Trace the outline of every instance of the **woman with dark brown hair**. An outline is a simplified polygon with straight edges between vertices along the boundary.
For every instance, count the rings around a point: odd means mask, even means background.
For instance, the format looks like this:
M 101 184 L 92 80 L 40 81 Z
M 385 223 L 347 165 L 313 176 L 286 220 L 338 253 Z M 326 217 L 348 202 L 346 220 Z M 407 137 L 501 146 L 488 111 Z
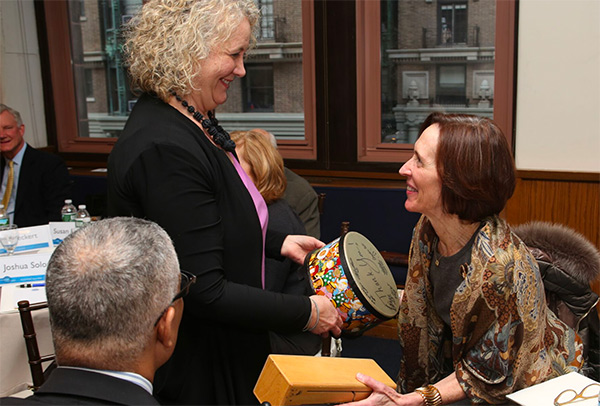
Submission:
M 374 389 L 372 396 L 357 404 L 364 405 L 438 405 L 456 402 L 466 398 L 475 403 L 502 403 L 507 394 L 580 368 L 583 362 L 581 341 L 578 336 L 547 308 L 543 284 L 536 261 L 527 248 L 499 215 L 515 189 L 515 167 L 506 139 L 493 120 L 474 116 L 433 113 L 424 121 L 421 134 L 415 145 L 413 157 L 398 171 L 407 178 L 406 210 L 423 213 L 414 231 L 409 258 L 409 269 L 398 318 L 399 332 L 403 353 L 397 392 L 360 373 L 357 379 Z

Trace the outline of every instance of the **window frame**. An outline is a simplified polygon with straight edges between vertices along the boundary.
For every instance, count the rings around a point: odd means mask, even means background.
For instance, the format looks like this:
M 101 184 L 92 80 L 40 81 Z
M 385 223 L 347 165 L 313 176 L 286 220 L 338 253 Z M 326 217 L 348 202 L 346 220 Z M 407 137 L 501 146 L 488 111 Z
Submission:
M 52 102 L 46 104 L 46 114 L 55 120 L 48 120 L 48 131 L 52 138 L 56 137 L 57 149 L 62 154 L 76 153 L 109 154 L 119 138 L 92 138 L 79 136 L 78 110 L 85 111 L 85 96 L 79 102 L 76 95 L 73 64 L 78 62 L 74 61 L 71 54 L 70 14 L 67 0 L 43 2 L 42 18 L 47 22 L 45 29 L 47 41 L 48 59 L 49 83 L 45 84 L 45 91 L 49 93 L 46 99 Z M 281 140 L 280 150 L 284 158 L 315 160 L 317 155 L 316 136 L 316 103 L 314 55 L 314 2 L 302 0 L 303 63 L 305 140 Z
M 334 0 L 302 0 L 303 60 L 305 140 L 280 140 L 279 149 L 291 168 L 354 173 L 365 172 L 396 172 L 399 165 L 409 159 L 412 153 L 413 144 L 384 144 L 380 142 L 379 131 L 381 113 L 380 92 L 381 78 L 379 60 L 380 26 L 372 21 L 379 21 L 379 1 L 359 0 L 346 6 Z M 38 15 L 44 22 L 47 43 L 41 45 L 47 49 L 45 93 L 49 140 L 55 140 L 60 154 L 88 154 L 89 159 L 95 160 L 94 155 L 109 154 L 118 138 L 89 138 L 79 137 L 71 52 L 69 14 L 67 1 L 50 1 L 37 4 Z M 517 15 L 516 0 L 496 0 L 496 13 L 494 118 L 506 135 L 512 149 L 514 136 L 514 121 L 516 57 L 516 33 Z M 348 42 L 357 46 L 353 51 L 332 44 L 333 38 L 338 38 L 340 15 L 333 12 L 338 10 L 343 12 L 343 18 L 355 20 L 342 23 L 342 27 L 356 30 Z M 333 71 L 333 61 L 350 55 L 353 60 L 347 61 L 344 70 L 352 75 L 349 80 Z M 340 90 L 353 91 L 355 86 L 356 90 L 343 101 L 334 99 Z M 348 121 L 348 107 L 357 112 L 356 120 Z M 336 111 L 341 103 L 346 123 L 338 122 L 341 113 Z M 373 47 L 367 38 L 378 45 Z M 349 142 L 353 138 L 357 143 Z
M 380 138 L 381 102 L 380 44 L 381 36 L 379 24 L 380 18 L 380 1 L 356 0 L 356 19 L 357 111 L 357 122 L 358 162 L 406 162 L 412 156 L 413 144 L 390 144 L 382 143 Z M 514 127 L 514 102 L 516 62 L 515 56 L 516 24 L 516 0 L 496 0 L 496 13 L 494 95 L 494 120 L 501 127 L 513 151 Z
M 284 140 L 278 141 L 278 149 L 284 159 L 306 160 L 317 160 L 317 112 L 316 107 L 317 103 L 315 53 L 315 6 L 314 1 L 301 0 L 302 14 L 302 52 L 303 64 L 302 68 L 303 74 L 303 93 L 305 132 L 305 136 L 304 140 Z
M 62 153 L 84 153 L 109 154 L 117 138 L 99 138 L 79 137 L 78 119 L 74 75 L 72 64 L 70 32 L 70 19 L 67 1 L 51 1 L 43 3 L 43 12 L 46 23 L 46 30 L 48 54 L 48 62 L 50 74 L 51 106 L 46 105 L 46 109 L 55 117 L 54 124 L 58 151 Z M 85 98 L 81 101 L 85 103 Z

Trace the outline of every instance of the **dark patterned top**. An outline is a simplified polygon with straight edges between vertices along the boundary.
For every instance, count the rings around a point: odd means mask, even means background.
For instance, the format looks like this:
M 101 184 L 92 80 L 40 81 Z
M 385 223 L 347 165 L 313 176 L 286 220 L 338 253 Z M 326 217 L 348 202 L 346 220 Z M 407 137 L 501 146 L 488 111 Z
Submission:
M 504 401 L 507 394 L 569 372 L 579 370 L 583 363 L 581 339 L 547 308 L 542 280 L 535 260 L 527 248 L 502 219 L 494 216 L 486 219 L 474 242 L 470 265 L 462 267 L 464 280 L 456 291 L 450 308 L 452 337 L 451 356 L 457 379 L 469 399 L 476 403 L 484 402 L 495 403 Z M 435 311 L 432 300 L 432 291 L 428 277 L 432 255 L 432 244 L 436 236 L 428 219 L 423 215 L 415 229 L 410 251 L 409 270 L 398 319 L 400 339 L 404 349 L 398 385 L 399 390 L 405 393 L 425 384 L 433 384 L 443 378 L 443 338 L 444 324 Z

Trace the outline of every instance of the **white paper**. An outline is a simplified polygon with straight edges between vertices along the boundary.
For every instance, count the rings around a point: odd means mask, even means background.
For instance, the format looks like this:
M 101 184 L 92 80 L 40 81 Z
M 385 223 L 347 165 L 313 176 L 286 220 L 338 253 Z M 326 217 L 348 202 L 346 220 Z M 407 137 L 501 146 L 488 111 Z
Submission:
M 22 300 L 28 300 L 30 304 L 46 302 L 46 298 L 45 287 L 21 287 L 22 284 L 12 284 L 10 285 L 2 285 L 0 295 L 0 313 L 7 313 L 19 311 L 17 303 Z M 37 282 L 34 284 L 39 284 L 44 282 Z
M 589 384 L 597 382 L 576 372 L 571 373 L 555 378 L 508 395 L 507 398 L 523 406 L 552 406 L 556 397 L 563 391 L 567 389 L 573 389 L 578 393 Z M 599 401 L 597 397 L 592 399 L 579 399 L 571 405 L 578 406 L 597 406 Z

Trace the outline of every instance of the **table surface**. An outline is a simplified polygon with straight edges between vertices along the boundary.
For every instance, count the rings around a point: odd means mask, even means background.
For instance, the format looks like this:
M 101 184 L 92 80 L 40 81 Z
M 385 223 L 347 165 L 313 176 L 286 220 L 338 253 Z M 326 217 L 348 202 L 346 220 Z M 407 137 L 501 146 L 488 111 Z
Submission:
M 28 362 L 27 353 L 19 314 L 18 311 L 9 313 L 0 313 L 0 397 L 8 396 L 26 389 L 32 382 L 31 374 Z M 54 353 L 51 335 L 48 308 L 32 312 L 34 325 L 36 332 L 40 354 L 43 356 Z

